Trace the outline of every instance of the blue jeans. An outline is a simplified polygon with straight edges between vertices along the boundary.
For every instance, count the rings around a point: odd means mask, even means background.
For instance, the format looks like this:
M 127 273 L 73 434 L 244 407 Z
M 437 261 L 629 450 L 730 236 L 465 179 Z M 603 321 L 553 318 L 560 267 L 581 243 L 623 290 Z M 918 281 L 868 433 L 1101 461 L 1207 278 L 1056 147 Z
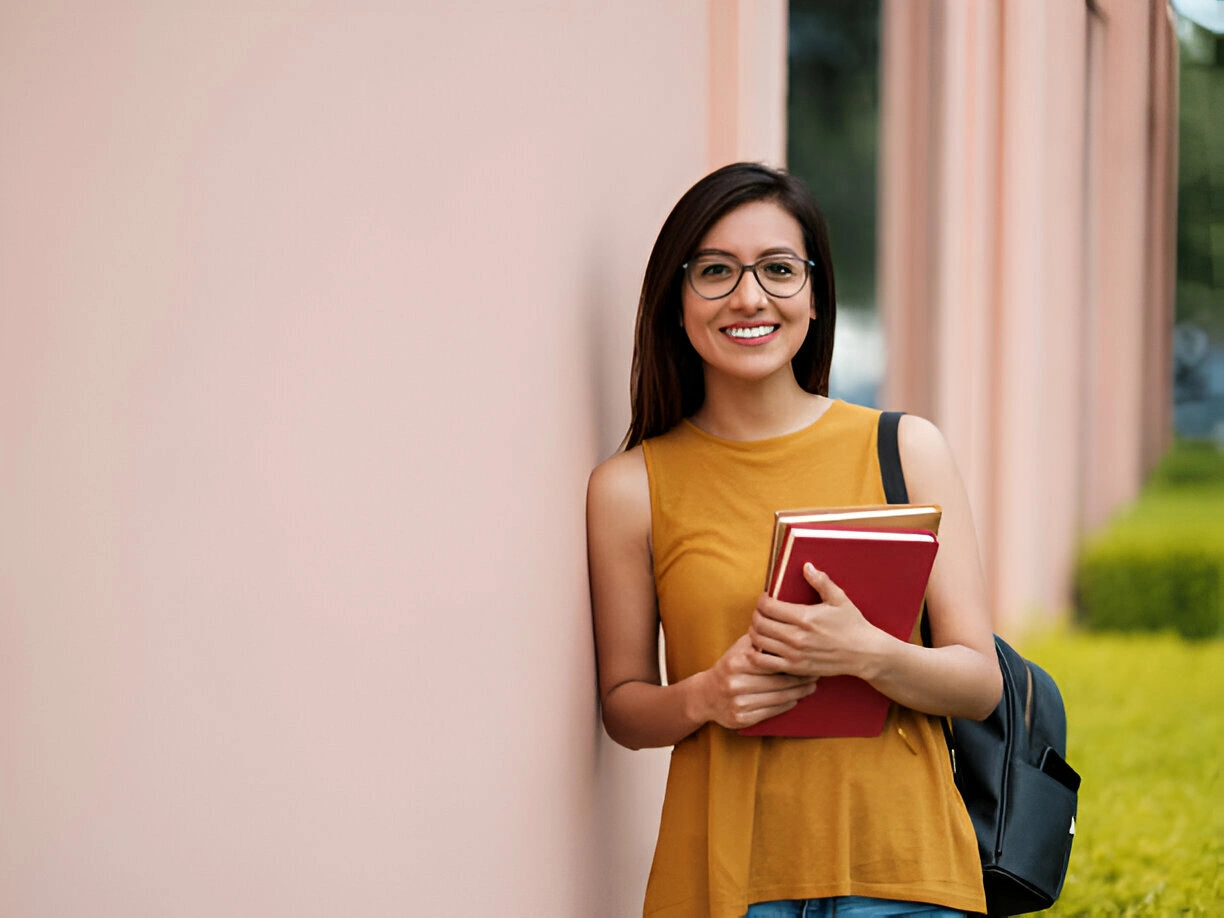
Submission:
M 752 904 L 744 918 L 899 918 L 904 915 L 925 918 L 944 918 L 948 916 L 959 916 L 963 918 L 964 913 L 942 906 L 855 896 L 845 896 L 832 898 L 800 900 L 780 900 Z

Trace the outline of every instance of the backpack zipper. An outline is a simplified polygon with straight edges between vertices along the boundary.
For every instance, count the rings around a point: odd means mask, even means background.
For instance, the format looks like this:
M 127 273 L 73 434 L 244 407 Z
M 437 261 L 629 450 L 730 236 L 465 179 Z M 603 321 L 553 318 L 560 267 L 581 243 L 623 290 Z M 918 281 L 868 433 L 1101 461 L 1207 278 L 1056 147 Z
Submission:
M 1031 731 L 1031 725 L 1033 712 L 1032 707 L 1034 687 L 1034 683 L 1031 669 L 1026 662 L 1025 669 L 1027 680 L 1025 710 L 1025 721 L 1026 733 Z
M 1008 729 L 1004 749 L 1002 783 L 1000 790 L 999 819 L 996 835 L 994 857 L 998 858 L 1002 853 L 1002 838 L 1006 827 L 1004 822 L 1007 811 L 1007 802 L 1010 780 L 1010 769 L 1013 745 L 1015 741 L 1014 730 Z M 1001 653 L 999 656 L 1005 682 L 1003 695 L 1006 702 L 1006 722 L 1009 726 L 1014 721 L 1015 715 L 1014 707 L 1017 703 L 1015 680 L 1006 658 Z

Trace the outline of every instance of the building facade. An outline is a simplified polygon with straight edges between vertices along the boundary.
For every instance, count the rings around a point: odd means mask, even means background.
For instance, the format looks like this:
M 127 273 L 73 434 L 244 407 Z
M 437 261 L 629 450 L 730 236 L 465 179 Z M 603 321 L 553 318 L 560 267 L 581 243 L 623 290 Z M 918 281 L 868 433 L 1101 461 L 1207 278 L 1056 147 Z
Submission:
M 404 915 L 495 904 L 502 915 L 624 916 L 640 911 L 668 752 L 629 753 L 612 745 L 599 727 L 582 527 L 586 476 L 623 434 L 634 309 L 647 253 L 670 204 L 707 169 L 740 158 L 780 162 L 785 151 L 786 9 L 782 2 L 646 0 L 583 4 L 189 3 L 9 4 L 0 14 L 0 780 L 0 914 L 37 918 L 83 915 Z M 960 455 L 983 531 L 1001 626 L 1035 603 L 1059 609 L 1073 536 L 1130 494 L 1167 433 L 1164 357 L 1170 48 L 1159 3 L 983 0 L 975 5 L 914 0 L 886 5 L 883 286 L 891 359 L 886 402 L 933 416 Z

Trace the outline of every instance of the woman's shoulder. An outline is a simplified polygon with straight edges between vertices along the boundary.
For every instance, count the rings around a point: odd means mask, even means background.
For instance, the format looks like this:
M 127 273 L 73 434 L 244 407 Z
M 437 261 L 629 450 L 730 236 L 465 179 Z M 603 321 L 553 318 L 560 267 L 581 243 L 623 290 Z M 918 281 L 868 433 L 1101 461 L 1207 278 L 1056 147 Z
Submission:
M 607 504 L 628 509 L 642 505 L 649 513 L 649 484 L 644 447 L 640 444 L 627 450 L 618 452 L 595 467 L 590 476 L 588 484 L 588 504 Z
M 900 420 L 897 433 L 898 450 L 912 500 L 939 502 L 948 489 L 961 487 L 960 473 L 952 450 L 942 431 L 931 421 L 921 416 L 906 414 Z
M 903 414 L 898 425 L 898 446 L 903 456 L 910 455 L 917 457 L 930 457 L 945 454 L 948 449 L 947 442 L 939 428 L 931 421 L 919 415 Z
M 641 544 L 649 547 L 651 520 L 650 490 L 643 449 L 640 445 L 616 454 L 596 466 L 589 478 L 587 496 L 587 514 L 588 538 L 598 538 L 601 544 L 629 546 Z

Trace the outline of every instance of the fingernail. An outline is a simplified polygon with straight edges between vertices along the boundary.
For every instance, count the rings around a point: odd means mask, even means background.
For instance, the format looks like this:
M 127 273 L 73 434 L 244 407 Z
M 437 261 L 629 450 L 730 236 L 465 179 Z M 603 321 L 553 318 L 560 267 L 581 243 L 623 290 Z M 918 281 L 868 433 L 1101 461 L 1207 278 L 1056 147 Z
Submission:
M 810 574 L 816 574 L 816 569 L 811 562 L 805 562 L 805 571 Z

